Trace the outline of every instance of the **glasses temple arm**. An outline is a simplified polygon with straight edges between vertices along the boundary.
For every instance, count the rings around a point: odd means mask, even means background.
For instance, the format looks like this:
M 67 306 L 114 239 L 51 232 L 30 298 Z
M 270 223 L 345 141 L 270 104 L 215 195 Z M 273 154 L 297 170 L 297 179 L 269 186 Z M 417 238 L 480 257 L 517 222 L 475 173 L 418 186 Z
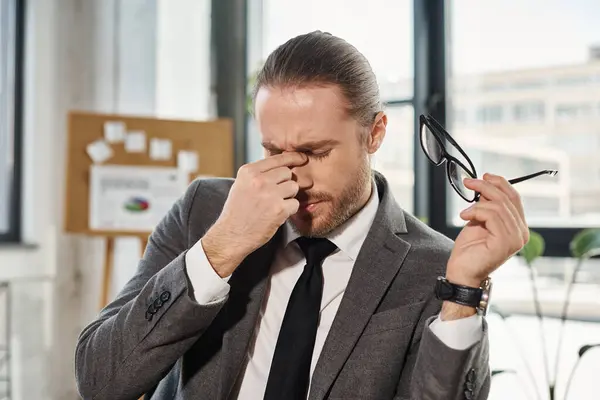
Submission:
M 508 180 L 509 184 L 514 184 L 522 182 L 542 175 L 549 175 L 553 176 L 557 174 L 559 172 L 555 170 L 544 170 L 535 173 L 520 177 Z

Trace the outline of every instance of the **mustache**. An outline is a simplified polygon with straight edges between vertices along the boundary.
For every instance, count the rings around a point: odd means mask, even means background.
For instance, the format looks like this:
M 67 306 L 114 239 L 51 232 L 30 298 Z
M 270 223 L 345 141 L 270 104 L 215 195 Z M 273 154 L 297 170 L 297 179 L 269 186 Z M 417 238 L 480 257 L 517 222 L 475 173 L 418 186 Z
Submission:
M 330 194 L 323 192 L 300 192 L 294 197 L 302 204 L 313 203 L 315 202 L 332 200 L 332 196 Z

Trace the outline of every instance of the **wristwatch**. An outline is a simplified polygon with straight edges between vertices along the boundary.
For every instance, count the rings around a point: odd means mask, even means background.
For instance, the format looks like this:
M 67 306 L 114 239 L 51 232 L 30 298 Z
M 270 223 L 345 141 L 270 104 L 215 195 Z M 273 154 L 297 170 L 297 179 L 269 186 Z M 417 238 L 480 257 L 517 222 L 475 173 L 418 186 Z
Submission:
M 478 314 L 485 316 L 487 313 L 492 286 L 492 281 L 489 277 L 482 281 L 479 288 L 465 286 L 452 283 L 444 277 L 440 276 L 437 280 L 435 288 L 435 296 L 440 300 L 448 301 L 462 305 L 475 308 Z

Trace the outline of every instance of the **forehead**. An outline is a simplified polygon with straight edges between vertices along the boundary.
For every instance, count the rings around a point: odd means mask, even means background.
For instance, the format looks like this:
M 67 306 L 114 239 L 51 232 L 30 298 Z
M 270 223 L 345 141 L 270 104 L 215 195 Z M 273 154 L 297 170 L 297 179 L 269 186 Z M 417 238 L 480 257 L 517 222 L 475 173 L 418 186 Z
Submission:
M 296 87 L 264 87 L 259 90 L 256 97 L 255 108 L 256 119 L 261 133 L 263 142 L 271 142 L 283 148 L 300 144 L 305 141 L 328 139 L 345 140 L 345 135 L 355 133 L 358 125 L 354 119 L 348 114 L 344 97 L 338 87 L 330 85 L 322 86 Z

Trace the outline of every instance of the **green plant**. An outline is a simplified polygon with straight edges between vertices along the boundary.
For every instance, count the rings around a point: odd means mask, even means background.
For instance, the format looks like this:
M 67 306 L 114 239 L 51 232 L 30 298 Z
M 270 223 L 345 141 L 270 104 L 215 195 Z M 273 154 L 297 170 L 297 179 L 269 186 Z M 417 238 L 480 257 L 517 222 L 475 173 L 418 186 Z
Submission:
M 553 380 L 550 380 L 549 366 L 548 362 L 546 340 L 542 327 L 543 321 L 543 314 L 539 300 L 537 279 L 533 263 L 545 253 L 545 243 L 543 237 L 534 231 L 530 231 L 530 238 L 528 242 L 519 253 L 528 267 L 530 282 L 532 287 L 533 299 L 536 316 L 540 324 L 540 341 L 543 347 L 543 353 L 546 380 L 548 387 L 549 400 L 556 400 L 556 380 L 560 363 L 564 326 L 568 317 L 569 308 L 572 292 L 579 272 L 585 261 L 592 257 L 600 255 L 600 228 L 584 229 L 574 237 L 570 244 L 571 255 L 577 262 L 567 286 L 561 314 L 557 348 L 557 356 L 555 360 Z M 563 398 L 567 397 L 576 364 L 570 373 Z M 501 315 L 503 320 L 507 319 L 507 315 Z M 597 345 L 582 347 L 588 349 Z M 578 361 L 584 352 L 580 352 Z
M 522 256 L 528 268 L 530 282 L 532 290 L 535 313 L 538 321 L 539 327 L 540 340 L 542 347 L 542 352 L 545 376 L 548 386 L 552 386 L 550 384 L 549 368 L 547 351 L 546 340 L 543 330 L 543 314 L 539 300 L 538 287 L 535 271 L 533 267 L 533 262 L 538 258 L 543 256 L 545 249 L 545 243 L 543 237 L 538 233 L 534 231 L 530 231 L 530 237 L 527 243 L 522 249 L 519 254 Z
M 593 229 L 586 229 L 579 232 L 572 240 L 570 244 L 571 255 L 578 261 L 571 275 L 571 278 L 567 286 L 566 293 L 561 313 L 557 349 L 557 354 L 554 366 L 554 382 L 551 388 L 553 393 L 555 390 L 556 377 L 560 363 L 560 355 L 561 355 L 564 327 L 568 314 L 571 298 L 572 291 L 579 272 L 585 261 L 594 256 L 600 255 L 600 227 Z

